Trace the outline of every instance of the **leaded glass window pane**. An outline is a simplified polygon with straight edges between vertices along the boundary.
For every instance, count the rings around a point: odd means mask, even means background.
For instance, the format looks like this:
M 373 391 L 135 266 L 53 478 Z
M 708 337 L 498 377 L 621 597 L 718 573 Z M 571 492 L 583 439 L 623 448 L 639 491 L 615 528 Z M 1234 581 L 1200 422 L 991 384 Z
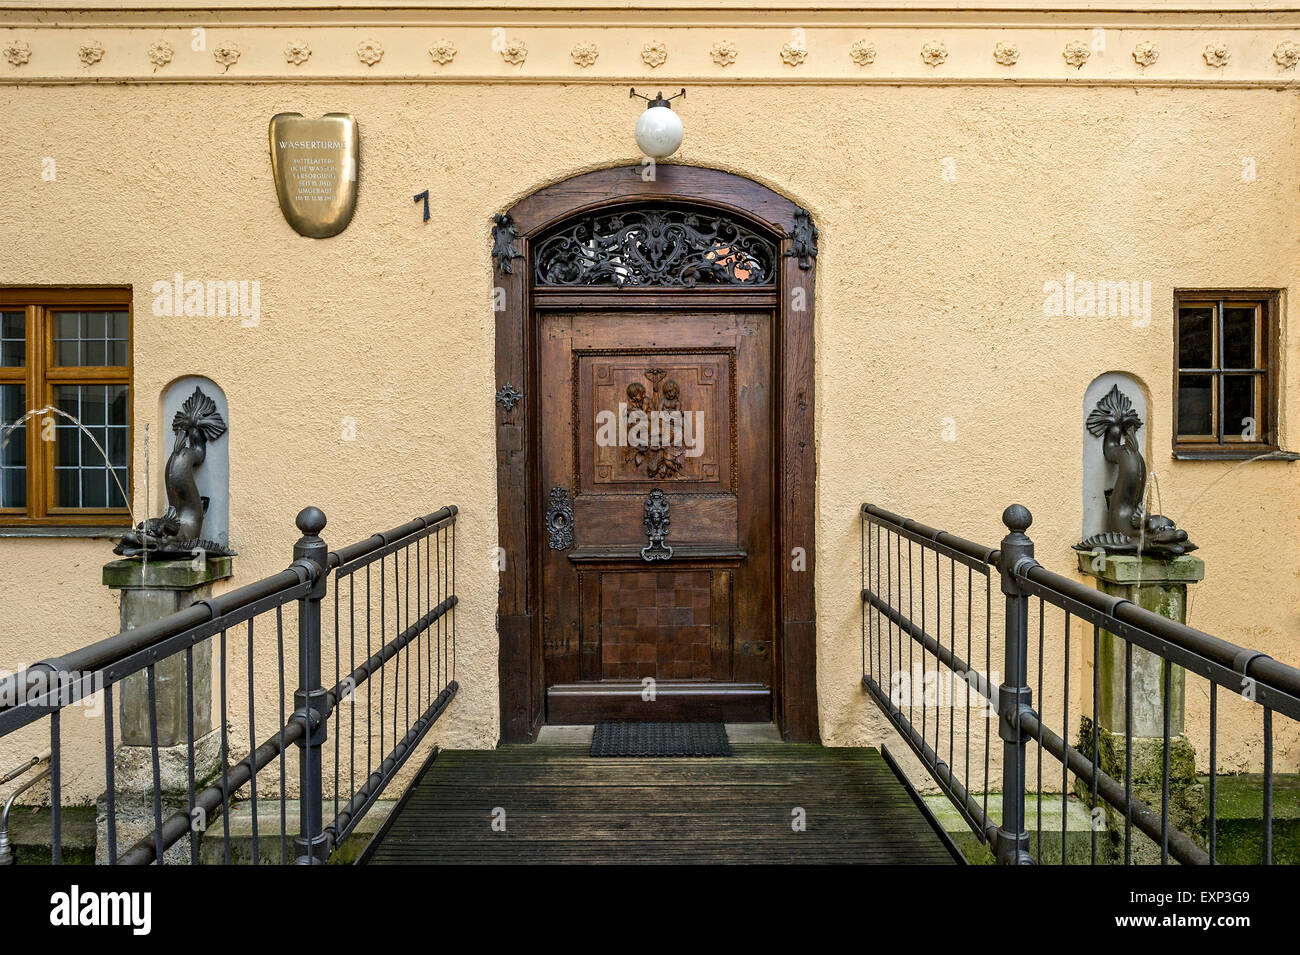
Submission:
M 128 323 L 126 310 L 95 310 L 91 311 L 58 311 L 53 313 L 54 364 L 59 367 L 84 367 L 125 366 L 128 362 Z
M 76 421 L 56 415 L 55 434 L 55 507 L 112 508 L 127 506 L 124 491 L 129 485 L 129 420 L 128 387 L 124 385 L 59 385 L 54 388 L 55 406 Z
M 25 317 L 25 311 L 0 311 L 0 367 L 25 367 Z
M 27 440 L 26 423 L 16 424 L 25 414 L 25 384 L 5 384 L 0 386 L 0 508 L 25 508 L 27 500 L 26 490 L 27 478 L 26 444 Z

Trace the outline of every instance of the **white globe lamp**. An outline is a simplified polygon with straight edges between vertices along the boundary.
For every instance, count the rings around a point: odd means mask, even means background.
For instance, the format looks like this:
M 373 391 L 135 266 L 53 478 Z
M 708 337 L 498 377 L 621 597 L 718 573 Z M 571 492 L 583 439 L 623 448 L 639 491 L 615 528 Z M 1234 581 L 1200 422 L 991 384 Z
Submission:
M 635 140 L 640 150 L 647 156 L 656 160 L 666 159 L 678 150 L 683 140 L 684 128 L 681 118 L 670 106 L 671 99 L 684 95 L 684 90 L 676 96 L 665 99 L 661 91 L 654 98 L 642 97 L 633 90 L 631 95 L 645 99 L 648 105 L 638 118 L 635 128 Z

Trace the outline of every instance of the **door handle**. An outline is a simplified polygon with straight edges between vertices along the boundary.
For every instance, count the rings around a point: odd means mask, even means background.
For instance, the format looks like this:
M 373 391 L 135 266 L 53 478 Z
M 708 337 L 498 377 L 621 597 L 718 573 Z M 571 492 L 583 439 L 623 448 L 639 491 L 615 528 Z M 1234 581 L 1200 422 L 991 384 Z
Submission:
M 549 548 L 559 551 L 567 550 L 573 543 L 573 533 L 574 513 L 568 491 L 564 486 L 553 486 L 550 492 L 549 502 L 544 519 L 549 539 Z
M 664 542 L 668 534 L 670 525 L 669 504 L 667 497 L 661 489 L 655 488 L 648 493 L 645 500 L 643 522 L 649 542 L 640 552 L 644 561 L 667 560 L 673 556 L 673 548 Z

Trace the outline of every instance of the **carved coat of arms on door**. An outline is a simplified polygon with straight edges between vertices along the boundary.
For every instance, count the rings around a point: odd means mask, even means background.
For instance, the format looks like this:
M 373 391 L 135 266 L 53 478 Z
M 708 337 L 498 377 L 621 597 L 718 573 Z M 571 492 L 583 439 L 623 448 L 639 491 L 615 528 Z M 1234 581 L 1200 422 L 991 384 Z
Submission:
M 626 386 L 625 425 L 628 438 L 624 460 L 638 470 L 644 467 L 649 479 L 675 478 L 683 471 L 683 459 L 686 451 L 679 385 L 662 368 L 650 368 L 643 373 L 651 385 L 651 391 L 640 381 L 632 381 Z

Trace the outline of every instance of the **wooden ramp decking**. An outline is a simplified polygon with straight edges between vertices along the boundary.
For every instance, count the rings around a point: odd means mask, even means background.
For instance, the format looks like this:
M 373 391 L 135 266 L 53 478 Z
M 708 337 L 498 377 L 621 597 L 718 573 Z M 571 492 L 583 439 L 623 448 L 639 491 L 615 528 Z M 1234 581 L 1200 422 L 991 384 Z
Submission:
M 734 741 L 732 758 L 590 758 L 586 744 L 570 742 L 503 746 L 494 751 L 443 751 L 416 782 L 365 859 L 371 864 L 492 863 L 824 863 L 953 864 L 954 858 L 877 749 L 826 748 L 818 745 Z M 796 807 L 805 811 L 806 831 L 792 829 Z M 504 832 L 492 829 L 495 810 L 504 811 Z

